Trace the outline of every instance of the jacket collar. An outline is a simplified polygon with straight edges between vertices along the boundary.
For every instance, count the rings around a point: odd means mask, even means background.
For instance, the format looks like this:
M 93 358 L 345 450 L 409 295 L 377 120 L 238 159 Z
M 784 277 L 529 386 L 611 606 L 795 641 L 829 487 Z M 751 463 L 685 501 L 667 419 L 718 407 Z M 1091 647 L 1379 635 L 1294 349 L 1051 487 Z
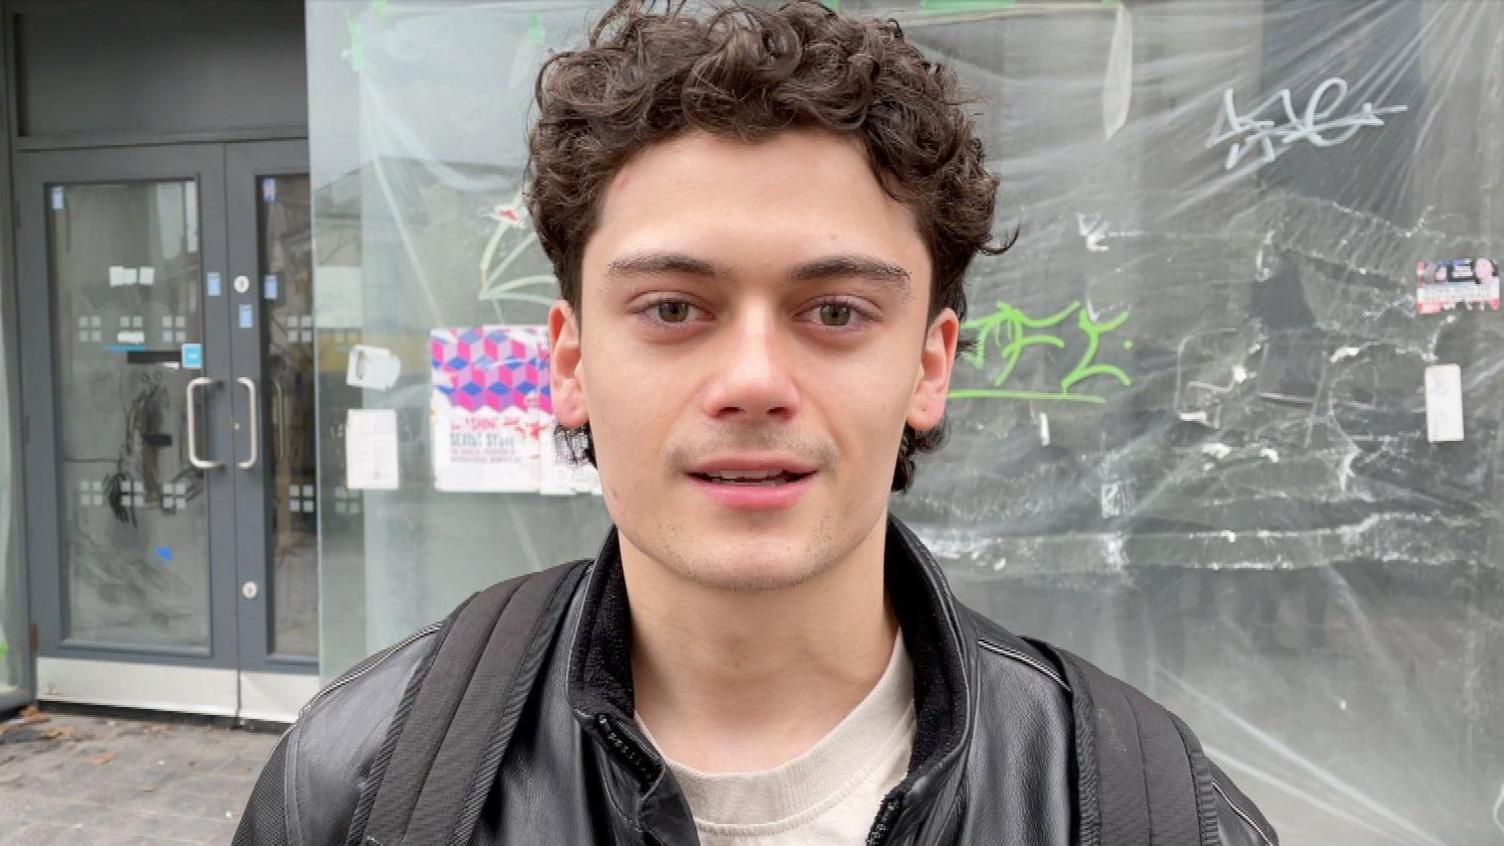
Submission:
M 969 636 L 941 570 L 916 536 L 895 518 L 889 517 L 885 551 L 885 581 L 914 669 L 917 728 L 907 776 L 884 801 L 873 834 L 883 829 L 898 833 L 912 825 L 914 812 L 926 807 L 949 808 L 952 803 L 941 800 L 954 792 L 973 730 L 975 637 Z M 616 529 L 611 529 L 584 585 L 583 605 L 569 643 L 568 695 L 570 706 L 588 735 L 596 740 L 607 759 L 633 776 L 628 782 L 618 773 L 607 779 L 618 808 L 638 816 L 635 824 L 649 826 L 649 812 L 675 830 L 686 824 L 693 828 L 677 790 L 662 789 L 672 781 L 660 756 L 634 726 L 634 694 L 630 658 L 630 612 Z M 634 785 L 636 796 L 624 795 Z

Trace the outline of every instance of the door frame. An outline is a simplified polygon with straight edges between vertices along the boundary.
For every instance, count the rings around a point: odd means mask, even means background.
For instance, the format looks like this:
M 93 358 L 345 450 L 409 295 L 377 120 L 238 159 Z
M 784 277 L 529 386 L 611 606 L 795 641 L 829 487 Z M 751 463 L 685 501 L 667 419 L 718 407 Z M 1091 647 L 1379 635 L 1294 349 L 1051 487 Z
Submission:
M 234 594 L 233 480 L 226 471 L 232 443 L 227 413 L 230 347 L 227 328 L 230 309 L 227 296 L 202 297 L 204 368 L 200 375 L 220 380 L 218 387 L 201 394 L 202 456 L 226 462 L 225 467 L 204 471 L 209 557 L 209 647 L 178 648 L 118 643 L 72 641 L 65 637 L 67 606 L 62 532 L 63 496 L 57 429 L 59 368 L 50 259 L 47 185 L 190 179 L 196 180 L 200 243 L 201 287 L 210 273 L 226 274 L 225 209 L 222 144 L 214 144 L 66 151 L 24 152 L 16 154 L 17 270 L 25 447 L 27 550 L 32 621 L 36 628 L 36 692 L 40 697 L 232 714 L 238 703 L 234 676 L 237 660 Z
M 263 282 L 267 269 L 260 265 L 259 186 L 261 177 L 309 175 L 308 143 L 286 140 L 226 143 L 225 161 L 228 243 L 228 279 L 246 275 L 252 283 L 246 293 L 228 292 L 235 306 L 249 305 L 257 316 L 254 330 L 230 329 L 235 378 L 249 378 L 258 386 L 259 462 L 250 470 L 235 469 L 236 497 L 237 585 L 253 582 L 260 587 L 254 600 L 238 593 L 240 606 L 239 625 L 240 670 L 246 673 L 274 673 L 318 676 L 318 658 L 271 652 L 274 624 L 271 561 L 272 536 L 271 510 L 276 495 L 275 482 L 265 473 L 271 453 L 269 401 L 263 369 L 269 336 L 265 323 L 267 303 L 263 296 Z M 233 396 L 234 420 L 250 420 L 246 392 L 238 387 Z
M 8 468 L 12 493 L 9 507 L 0 517 L 11 529 L 6 545 L 0 546 L 0 580 L 15 577 L 11 584 L 15 591 L 0 606 L 0 632 L 9 644 L 10 656 L 18 656 L 19 673 L 9 693 L 0 692 L 0 714 L 28 703 L 35 698 L 28 569 L 25 556 L 27 529 L 22 515 L 27 489 L 24 462 L 25 433 L 23 428 L 18 307 L 17 296 L 13 202 L 0 207 L 0 255 L 6 257 L 0 265 L 0 353 L 5 367 L 0 372 L 0 391 L 4 391 L 5 414 L 0 423 L 12 435 L 8 452 L 0 456 L 0 467 Z M 0 106 L 0 189 L 5 197 L 12 197 L 10 78 L 9 26 L 0 26 L 0 72 L 5 77 Z

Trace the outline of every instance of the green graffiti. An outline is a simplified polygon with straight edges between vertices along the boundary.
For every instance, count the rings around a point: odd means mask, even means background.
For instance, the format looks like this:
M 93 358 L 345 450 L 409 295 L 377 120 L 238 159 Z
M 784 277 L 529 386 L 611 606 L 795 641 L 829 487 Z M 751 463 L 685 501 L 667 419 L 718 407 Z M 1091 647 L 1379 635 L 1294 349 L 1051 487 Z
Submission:
M 365 63 L 363 36 L 360 22 L 346 11 L 347 29 L 350 41 L 349 46 L 341 55 L 357 73 L 364 69 Z
M 534 13 L 530 15 L 527 31 L 527 35 L 530 42 L 538 46 L 545 46 L 546 42 L 546 30 L 540 14 Z
M 922 13 L 941 14 L 951 14 L 993 11 L 1010 7 L 1014 4 L 1014 0 L 920 0 L 919 8 Z
M 1073 392 L 1073 388 L 1092 378 L 1105 377 L 1117 380 L 1123 386 L 1131 386 L 1132 379 L 1119 367 L 1094 362 L 1103 336 L 1119 328 L 1130 318 L 1126 311 L 1106 321 L 1094 321 L 1078 300 L 1057 313 L 1041 318 L 1034 318 L 1008 303 L 999 301 L 994 313 L 964 323 L 962 329 L 978 331 L 976 349 L 964 357 L 974 368 L 983 369 L 987 364 L 988 349 L 995 349 L 1003 360 L 990 388 L 952 390 L 948 396 L 957 399 L 990 398 L 1105 403 L 1108 398 L 1097 394 Z M 1059 335 L 1073 313 L 1076 317 L 1075 328 L 1087 339 L 1086 349 L 1071 371 L 1060 379 L 1058 392 L 1009 389 L 1005 387 L 1027 349 L 1036 345 L 1063 349 L 1067 342 Z M 1124 340 L 1123 349 L 1132 349 L 1132 340 Z
M 840 8 L 840 0 L 820 0 L 821 3 L 833 11 L 839 12 Z

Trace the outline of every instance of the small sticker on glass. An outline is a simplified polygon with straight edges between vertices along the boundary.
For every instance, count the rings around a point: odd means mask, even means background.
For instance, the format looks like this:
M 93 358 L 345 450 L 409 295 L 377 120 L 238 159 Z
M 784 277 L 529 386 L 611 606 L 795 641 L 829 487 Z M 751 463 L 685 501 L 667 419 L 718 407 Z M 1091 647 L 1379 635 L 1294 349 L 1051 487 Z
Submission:
M 51 188 L 51 208 L 56 211 L 64 210 L 64 190 L 62 186 L 55 186 Z
M 266 274 L 263 280 L 263 295 L 266 300 L 274 300 L 278 299 L 279 293 L 279 277 L 275 274 Z
M 277 186 L 275 178 L 266 177 L 262 179 L 262 199 L 264 203 L 270 204 L 276 202 Z
M 222 281 L 220 272 L 207 272 L 206 279 L 207 296 L 212 297 L 219 297 L 222 293 Z
M 253 306 L 250 304 L 241 304 L 239 307 L 239 319 L 238 324 L 241 329 L 249 329 L 253 327 Z
M 203 351 L 201 343 L 185 343 L 181 345 L 181 351 L 180 355 L 182 368 L 187 369 L 203 369 Z

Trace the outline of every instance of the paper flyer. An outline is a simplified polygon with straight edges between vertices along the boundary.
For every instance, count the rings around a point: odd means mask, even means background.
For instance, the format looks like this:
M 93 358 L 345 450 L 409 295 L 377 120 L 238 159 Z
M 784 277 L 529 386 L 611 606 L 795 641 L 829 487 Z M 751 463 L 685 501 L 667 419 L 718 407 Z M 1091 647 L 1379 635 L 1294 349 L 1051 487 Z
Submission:
M 1482 309 L 1486 307 L 1494 311 L 1500 310 L 1501 296 L 1498 264 L 1491 258 L 1478 258 L 1440 261 L 1420 261 L 1416 263 L 1417 311 L 1421 314 L 1435 314 L 1456 309 L 1460 305 L 1468 309 Z
M 430 414 L 435 487 L 447 492 L 530 492 L 554 495 L 599 492 L 598 478 L 591 466 L 577 467 L 557 455 L 554 437 L 555 426 L 549 386 L 549 355 L 546 326 L 485 325 L 476 327 L 433 329 L 430 336 L 432 379 Z
M 346 487 L 351 490 L 373 489 L 378 490 L 396 490 L 399 485 L 399 466 L 396 410 L 392 409 L 348 409 L 346 419 Z

